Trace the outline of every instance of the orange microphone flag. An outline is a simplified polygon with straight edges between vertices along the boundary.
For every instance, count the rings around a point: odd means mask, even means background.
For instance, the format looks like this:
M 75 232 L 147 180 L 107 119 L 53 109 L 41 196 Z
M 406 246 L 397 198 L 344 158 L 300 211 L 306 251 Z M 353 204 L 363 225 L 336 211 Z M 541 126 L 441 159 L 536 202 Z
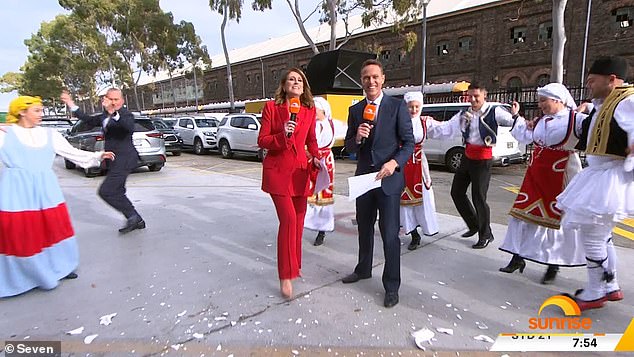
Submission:
M 377 108 L 375 104 L 367 104 L 364 109 L 363 114 L 363 118 L 365 121 L 369 121 L 371 122 L 375 120 L 376 114 L 376 108 Z
M 300 110 L 300 106 L 301 106 L 299 98 L 295 97 L 294 97 L 290 99 L 289 108 L 289 110 L 291 114 L 298 114 Z

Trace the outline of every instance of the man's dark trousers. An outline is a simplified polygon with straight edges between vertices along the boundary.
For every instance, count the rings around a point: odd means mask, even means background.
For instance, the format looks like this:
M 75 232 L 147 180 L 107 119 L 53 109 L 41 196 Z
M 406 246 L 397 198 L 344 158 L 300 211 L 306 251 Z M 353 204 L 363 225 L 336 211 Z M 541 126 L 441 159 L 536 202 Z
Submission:
M 399 217 L 400 195 L 386 195 L 381 188 L 376 188 L 357 198 L 356 203 L 356 219 L 358 224 L 359 238 L 359 261 L 354 271 L 360 276 L 370 276 L 372 271 L 375 224 L 378 208 L 379 216 L 379 227 L 381 234 L 385 259 L 385 265 L 382 278 L 385 291 L 390 292 L 398 292 L 400 285 L 400 241 L 398 236 L 399 228 Z
M 492 238 L 490 223 L 490 209 L 487 203 L 487 196 L 491 173 L 492 160 L 473 160 L 463 156 L 459 167 L 454 176 L 451 189 L 451 195 L 454 203 L 458 211 L 470 230 L 478 230 L 480 240 Z M 469 200 L 466 193 L 470 183 L 472 193 L 473 205 Z
M 108 171 L 106 176 L 99 189 L 98 194 L 104 201 L 117 210 L 124 214 L 125 218 L 129 218 L 137 214 L 137 213 L 131 202 L 127 197 L 125 184 L 128 176 L 137 166 L 138 154 L 132 153 L 130 154 L 117 156 L 114 161 L 109 162 Z

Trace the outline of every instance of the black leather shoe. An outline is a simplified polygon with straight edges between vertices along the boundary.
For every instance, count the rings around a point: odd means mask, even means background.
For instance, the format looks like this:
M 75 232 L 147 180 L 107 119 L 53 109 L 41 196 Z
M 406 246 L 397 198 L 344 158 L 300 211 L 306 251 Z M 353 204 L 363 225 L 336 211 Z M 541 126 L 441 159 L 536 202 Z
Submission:
M 483 239 L 479 239 L 477 243 L 473 245 L 472 246 L 473 249 L 483 249 L 487 247 L 489 243 L 493 241 L 494 239 L 494 237 L 492 235 L 491 237 Z
M 523 258 L 522 258 L 518 255 L 514 254 L 511 260 L 506 267 L 500 268 L 499 271 L 507 273 L 512 273 L 517 270 L 519 269 L 519 273 L 523 273 L 524 269 L 525 269 L 526 263 Z
M 326 232 L 320 231 L 316 237 L 316 238 L 313 244 L 315 246 L 319 246 L 324 244 L 325 233 Z
M 410 244 L 408 245 L 407 249 L 410 250 L 415 250 L 420 247 L 421 243 L 421 239 L 420 235 L 416 234 L 417 235 L 412 234 L 412 240 Z
M 471 237 L 476 234 L 478 233 L 478 229 L 469 229 L 469 230 L 461 235 L 461 237 L 466 238 Z
M 137 215 L 137 216 L 130 217 L 127 221 L 125 226 L 119 230 L 120 233 L 125 234 L 130 232 L 136 229 L 142 229 L 146 228 L 146 225 L 144 221 L 141 217 Z
M 78 278 L 78 275 L 74 272 L 72 272 L 70 273 L 62 279 L 74 279 Z
M 358 281 L 363 279 L 367 279 L 371 277 L 371 275 L 365 276 L 361 276 L 354 272 L 349 275 L 343 278 L 342 281 L 345 284 L 354 283 Z
M 399 296 L 397 292 L 386 292 L 384 300 L 384 305 L 386 308 L 390 308 L 398 304 L 399 302 Z

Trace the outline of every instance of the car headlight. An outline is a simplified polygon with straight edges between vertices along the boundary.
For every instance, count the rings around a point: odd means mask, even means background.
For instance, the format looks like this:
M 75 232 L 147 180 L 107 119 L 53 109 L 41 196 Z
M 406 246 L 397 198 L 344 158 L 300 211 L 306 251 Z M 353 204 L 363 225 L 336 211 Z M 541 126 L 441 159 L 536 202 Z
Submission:
M 204 132 L 202 133 L 206 136 L 214 136 L 214 133 L 212 132 Z

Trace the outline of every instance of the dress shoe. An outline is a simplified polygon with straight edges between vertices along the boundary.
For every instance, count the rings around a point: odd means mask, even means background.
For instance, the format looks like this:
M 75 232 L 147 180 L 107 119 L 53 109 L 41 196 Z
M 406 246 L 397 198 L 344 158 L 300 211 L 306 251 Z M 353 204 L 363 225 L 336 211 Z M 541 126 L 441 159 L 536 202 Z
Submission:
M 524 269 L 525 269 L 526 263 L 523 258 L 516 254 L 514 254 L 511 260 L 506 267 L 500 268 L 499 271 L 507 273 L 512 273 L 517 270 L 519 269 L 520 273 L 523 273 Z
M 62 279 L 74 279 L 78 278 L 78 275 L 74 272 L 72 272 L 70 273 Z
M 293 291 L 292 283 L 290 279 L 284 279 L 280 280 L 280 289 L 281 293 L 284 298 L 289 299 L 291 298 L 293 294 L 292 289 Z
M 354 283 L 360 280 L 364 279 L 368 279 L 372 276 L 371 275 L 365 276 L 361 276 L 354 272 L 349 275 L 343 278 L 342 281 L 345 284 Z
M 325 232 L 321 231 L 319 231 L 318 235 L 317 235 L 315 240 L 313 244 L 314 246 L 318 246 L 323 245 L 325 236 Z
M 553 283 L 559 270 L 559 267 L 555 265 L 549 265 L 546 272 L 541 281 L 541 284 L 548 285 Z
M 398 304 L 399 300 L 399 297 L 398 292 L 386 292 L 384 300 L 384 305 L 386 308 L 390 308 Z
M 604 306 L 605 302 L 608 301 L 607 295 L 595 300 L 589 300 L 591 301 L 583 300 L 579 299 L 579 298 L 575 296 L 578 295 L 579 291 L 578 289 L 574 296 L 571 295 L 566 293 L 567 294 L 561 294 L 568 297 L 574 300 L 578 306 L 581 312 L 582 311 L 600 308 Z
M 472 246 L 473 249 L 482 249 L 487 247 L 489 243 L 493 241 L 494 239 L 494 237 L 492 235 L 491 237 L 482 239 L 479 239 L 477 243 L 473 245 Z
M 130 217 L 127 221 L 125 226 L 119 230 L 120 233 L 125 234 L 130 232 L 136 229 L 142 229 L 146 228 L 146 225 L 144 221 L 140 216 L 136 215 L 137 216 Z
M 478 229 L 469 229 L 469 230 L 461 235 L 461 237 L 466 238 L 470 237 L 478 233 Z
M 607 295 L 606 293 L 606 297 L 608 301 L 618 301 L 623 300 L 624 296 L 622 290 L 619 289 L 608 293 Z
M 408 245 L 407 249 L 410 250 L 416 250 L 421 244 L 421 237 L 419 236 L 412 236 L 412 240 L 410 244 Z

